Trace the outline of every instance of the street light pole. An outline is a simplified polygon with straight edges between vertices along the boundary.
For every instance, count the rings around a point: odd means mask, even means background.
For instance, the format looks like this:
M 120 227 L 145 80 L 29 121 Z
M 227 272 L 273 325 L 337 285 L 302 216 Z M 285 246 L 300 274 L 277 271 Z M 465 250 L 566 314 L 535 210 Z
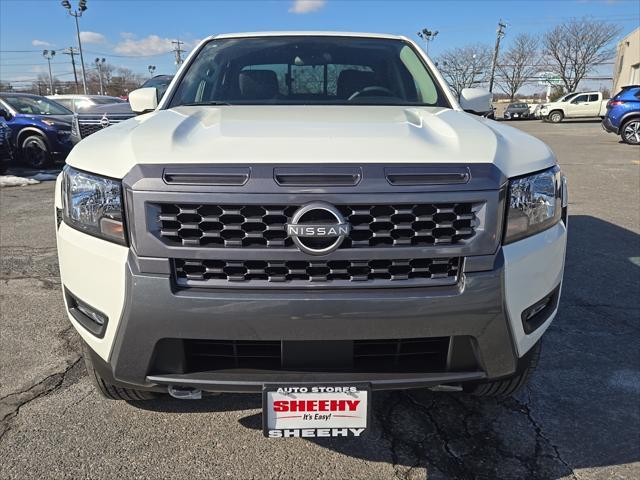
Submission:
M 53 87 L 53 80 L 51 66 L 51 59 L 55 56 L 56 52 L 53 50 L 43 50 L 43 57 L 47 59 L 48 62 L 49 78 L 50 93 L 51 95 L 55 94 Z
M 99 75 L 100 93 L 101 95 L 105 95 L 103 84 L 102 66 L 104 65 L 106 61 L 105 58 L 99 59 L 101 58 L 96 58 L 95 60 L 95 64 L 98 70 Z
M 492 92 L 493 88 L 495 75 L 495 71 L 497 64 L 499 52 L 500 42 L 505 35 L 504 30 L 507 26 L 504 22 L 500 19 L 496 33 L 496 40 L 492 62 L 489 86 L 489 91 Z
M 434 31 L 426 29 L 428 28 L 424 28 L 416 34 L 425 41 L 425 50 L 428 56 L 429 47 L 429 43 L 434 40 L 437 35 L 438 35 L 439 31 Z
M 67 9 L 69 14 L 75 18 L 76 30 L 79 48 L 83 85 L 83 90 L 85 95 L 88 93 L 87 88 L 86 74 L 80 35 L 79 24 L 78 18 L 82 16 L 83 12 L 87 10 L 86 0 L 80 0 L 78 5 L 78 9 L 72 12 L 71 5 L 69 0 L 63 0 L 61 3 L 63 7 Z
M 154 65 L 149 65 L 148 68 L 149 74 L 150 72 L 150 77 L 153 77 L 153 75 L 156 69 L 156 66 Z

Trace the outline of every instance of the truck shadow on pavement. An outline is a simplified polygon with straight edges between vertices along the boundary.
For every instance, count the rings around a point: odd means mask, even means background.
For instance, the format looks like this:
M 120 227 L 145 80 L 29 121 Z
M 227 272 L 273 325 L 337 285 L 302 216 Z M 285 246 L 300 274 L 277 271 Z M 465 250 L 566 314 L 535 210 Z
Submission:
M 512 399 L 482 400 L 462 394 L 433 393 L 427 390 L 376 392 L 373 397 L 372 425 L 363 438 L 335 439 L 308 439 L 313 443 L 336 452 L 365 460 L 392 463 L 398 478 L 424 478 L 425 472 L 436 478 L 542 478 L 546 479 L 577 478 L 574 470 L 617 465 L 623 475 L 634 476 L 632 463 L 640 461 L 638 400 L 640 395 L 640 362 L 637 346 L 640 297 L 640 235 L 592 216 L 570 216 L 565 279 L 559 314 L 545 336 L 540 367 L 529 386 Z M 260 395 L 222 395 L 199 402 L 160 401 L 136 405 L 147 409 L 178 412 L 260 409 Z M 257 413 L 241 419 L 240 424 L 247 428 L 261 430 L 261 414 Z M 603 478 L 602 471 L 591 475 Z

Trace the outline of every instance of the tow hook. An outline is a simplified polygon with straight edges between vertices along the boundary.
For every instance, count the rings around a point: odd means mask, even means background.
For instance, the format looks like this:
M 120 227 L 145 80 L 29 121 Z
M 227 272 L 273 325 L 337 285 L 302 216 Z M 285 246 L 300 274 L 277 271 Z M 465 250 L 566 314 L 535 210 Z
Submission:
M 168 393 L 174 398 L 184 400 L 198 400 L 202 398 L 202 390 L 186 387 L 179 387 L 171 385 L 168 388 Z

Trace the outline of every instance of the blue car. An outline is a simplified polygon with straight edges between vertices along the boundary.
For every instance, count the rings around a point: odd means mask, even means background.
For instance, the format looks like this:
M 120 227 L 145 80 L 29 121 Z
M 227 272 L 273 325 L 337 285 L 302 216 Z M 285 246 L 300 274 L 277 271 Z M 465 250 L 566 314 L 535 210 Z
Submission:
M 15 93 L 0 93 L 0 116 L 4 118 L 10 130 L 10 140 L 15 151 L 17 159 L 27 166 L 40 169 L 45 167 L 56 161 L 61 161 L 65 159 L 77 140 L 76 134 L 72 133 L 74 121 L 73 113 L 61 105 L 44 97 L 29 94 Z
M 607 103 L 607 113 L 602 123 L 603 128 L 607 131 L 621 136 L 622 140 L 626 143 L 634 145 L 640 144 L 640 85 L 631 85 L 625 87 Z

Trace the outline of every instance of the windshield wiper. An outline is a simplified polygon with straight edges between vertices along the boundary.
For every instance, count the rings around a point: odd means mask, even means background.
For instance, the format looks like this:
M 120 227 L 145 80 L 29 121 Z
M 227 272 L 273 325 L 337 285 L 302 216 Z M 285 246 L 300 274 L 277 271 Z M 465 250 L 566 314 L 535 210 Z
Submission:
M 199 102 L 185 103 L 175 106 L 230 106 L 233 104 L 227 103 L 229 102 L 217 101 L 208 101 L 206 102 Z

